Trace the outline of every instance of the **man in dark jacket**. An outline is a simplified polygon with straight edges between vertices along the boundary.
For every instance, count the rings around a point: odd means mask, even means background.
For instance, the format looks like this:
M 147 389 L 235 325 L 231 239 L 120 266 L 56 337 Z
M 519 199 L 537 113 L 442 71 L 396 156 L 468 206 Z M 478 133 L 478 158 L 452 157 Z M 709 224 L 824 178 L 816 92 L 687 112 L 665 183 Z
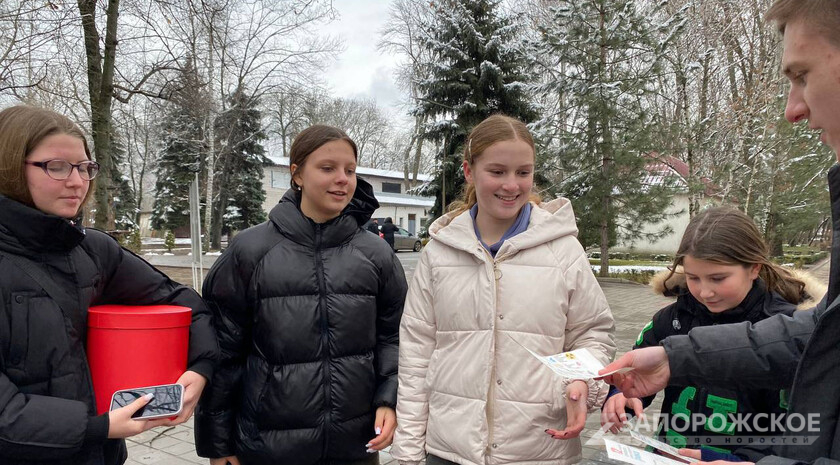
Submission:
M 840 165 L 833 165 L 828 174 L 833 224 L 833 236 L 828 293 L 814 310 L 797 312 L 791 317 L 781 315 L 772 317 L 755 324 L 744 323 L 693 329 L 688 335 L 666 338 L 662 346 L 631 351 L 603 369 L 603 373 L 623 367 L 634 367 L 635 371 L 605 378 L 630 396 L 644 396 L 659 391 L 669 384 L 702 383 L 721 387 L 791 389 L 787 419 L 793 419 L 782 441 L 778 442 L 771 455 L 760 460 L 759 464 L 778 465 L 811 463 L 840 465 L 840 397 L 836 392 L 840 381 L 840 247 Z M 784 36 L 782 67 L 791 84 L 785 115 L 791 123 L 808 120 L 810 127 L 822 130 L 821 140 L 832 148 L 840 161 L 840 3 L 835 0 L 776 0 L 767 17 L 777 23 Z
M 378 220 L 374 218 L 374 219 L 367 223 L 366 228 L 366 229 L 372 233 L 377 235 L 378 236 L 380 232 L 379 229 Z
M 395 226 L 391 217 L 387 217 L 384 222 L 381 231 L 386 242 L 391 246 L 392 250 L 395 250 L 395 239 L 394 234 L 400 229 L 396 226 Z

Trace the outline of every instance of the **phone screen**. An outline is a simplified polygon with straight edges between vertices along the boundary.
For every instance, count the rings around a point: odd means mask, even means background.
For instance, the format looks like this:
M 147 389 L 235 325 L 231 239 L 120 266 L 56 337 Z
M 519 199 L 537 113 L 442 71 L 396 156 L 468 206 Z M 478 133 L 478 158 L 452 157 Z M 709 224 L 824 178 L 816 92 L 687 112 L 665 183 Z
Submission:
M 126 406 L 150 392 L 154 394 L 154 398 L 146 405 L 133 414 L 131 418 L 154 418 L 174 416 L 181 412 L 183 388 L 180 384 L 170 384 L 157 386 L 120 390 L 115 392 L 112 399 L 110 410 L 112 410 Z

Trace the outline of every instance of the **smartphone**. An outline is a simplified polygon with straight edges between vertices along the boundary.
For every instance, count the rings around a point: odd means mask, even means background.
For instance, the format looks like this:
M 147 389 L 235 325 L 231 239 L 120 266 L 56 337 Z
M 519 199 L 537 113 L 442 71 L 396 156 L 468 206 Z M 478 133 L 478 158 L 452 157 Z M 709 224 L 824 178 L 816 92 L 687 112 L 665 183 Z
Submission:
M 177 416 L 181 412 L 183 405 L 183 395 L 184 387 L 179 384 L 168 384 L 162 385 L 119 390 L 113 394 L 111 403 L 110 410 L 114 410 L 129 405 L 137 399 L 149 393 L 153 394 L 154 398 L 147 404 L 132 415 L 132 419 L 144 420 L 173 417 Z

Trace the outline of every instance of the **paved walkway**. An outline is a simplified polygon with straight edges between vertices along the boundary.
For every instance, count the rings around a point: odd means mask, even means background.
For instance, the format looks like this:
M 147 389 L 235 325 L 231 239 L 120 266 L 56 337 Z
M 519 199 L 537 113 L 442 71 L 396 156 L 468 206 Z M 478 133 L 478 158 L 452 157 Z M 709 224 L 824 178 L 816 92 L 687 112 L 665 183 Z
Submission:
M 616 339 L 619 356 L 631 348 L 640 330 L 657 310 L 672 300 L 655 295 L 644 285 L 613 282 L 602 282 L 601 286 L 609 302 L 616 320 Z M 170 428 L 160 428 L 149 431 L 128 440 L 129 452 L 128 465 L 148 464 L 167 465 L 178 465 L 200 463 L 208 463 L 207 459 L 200 459 L 194 451 L 193 424 L 191 420 L 184 424 Z M 584 446 L 584 459 L 581 463 L 589 465 L 598 465 L 606 463 L 614 464 L 606 458 L 602 443 L 595 440 L 590 445 L 586 443 L 597 431 L 600 425 L 599 414 L 593 414 L 588 417 L 587 426 L 582 435 Z M 160 268 L 175 279 L 185 283 L 190 283 L 190 268 L 172 268 L 164 266 Z M 822 280 L 827 281 L 828 266 L 826 261 L 814 265 L 810 271 Z M 401 254 L 399 255 L 409 275 L 412 271 L 418 254 Z M 389 465 L 397 463 L 384 451 L 380 456 L 382 465 Z M 649 408 L 656 410 L 659 406 L 658 402 Z

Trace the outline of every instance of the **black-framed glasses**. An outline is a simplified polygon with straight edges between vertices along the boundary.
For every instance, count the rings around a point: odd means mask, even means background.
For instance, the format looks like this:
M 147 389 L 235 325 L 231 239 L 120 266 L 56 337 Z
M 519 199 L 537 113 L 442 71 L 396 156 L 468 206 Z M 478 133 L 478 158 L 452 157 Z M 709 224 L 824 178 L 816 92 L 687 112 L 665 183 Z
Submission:
M 32 162 L 26 161 L 25 164 L 39 167 L 51 178 L 57 180 L 65 180 L 69 178 L 72 172 L 73 168 L 76 168 L 80 175 L 81 179 L 88 181 L 92 180 L 99 174 L 100 166 L 97 162 L 91 161 L 84 161 L 77 164 L 73 164 L 64 160 L 56 159 L 37 162 Z

